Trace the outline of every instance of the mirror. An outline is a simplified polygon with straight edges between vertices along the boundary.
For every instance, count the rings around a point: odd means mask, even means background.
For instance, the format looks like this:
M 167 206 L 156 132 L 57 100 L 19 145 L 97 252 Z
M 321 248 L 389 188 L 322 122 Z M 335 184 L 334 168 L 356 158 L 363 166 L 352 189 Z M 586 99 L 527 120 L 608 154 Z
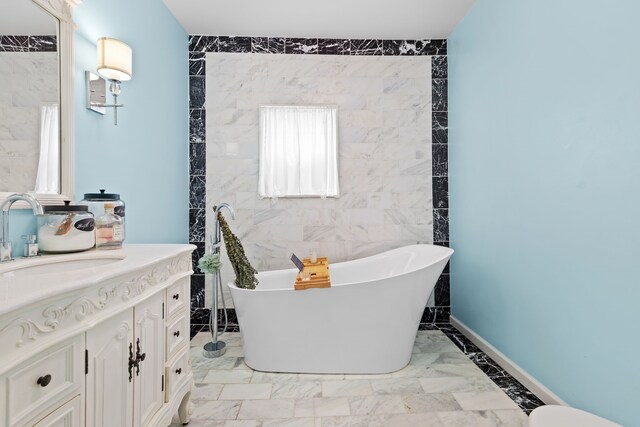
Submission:
M 79 0 L 3 0 L 3 12 L 0 16 L 0 201 L 10 193 L 21 192 L 34 194 L 41 202 L 54 203 L 73 196 L 72 144 L 71 77 L 73 24 L 71 18 L 71 7 L 78 4 Z

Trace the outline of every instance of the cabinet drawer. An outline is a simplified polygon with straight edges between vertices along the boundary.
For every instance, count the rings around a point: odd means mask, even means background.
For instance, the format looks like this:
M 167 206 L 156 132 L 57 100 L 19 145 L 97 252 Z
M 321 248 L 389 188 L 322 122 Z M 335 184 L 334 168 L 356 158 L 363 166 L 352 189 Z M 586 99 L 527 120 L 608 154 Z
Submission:
M 80 396 L 76 396 L 76 397 L 59 408 L 34 425 L 34 427 L 78 427 L 82 426 L 82 421 L 81 417 L 82 413 L 81 400 Z
M 185 349 L 166 369 L 166 374 L 165 402 L 168 402 L 173 394 L 187 379 L 190 373 L 189 352 Z
M 45 350 L 46 354 L 39 357 L 35 357 L 20 365 L 5 376 L 7 399 L 7 415 L 10 426 L 31 417 L 36 413 L 50 406 L 56 407 L 71 397 L 80 393 L 83 386 L 84 368 L 84 336 L 80 336 L 60 346 Z
M 167 289 L 167 319 L 171 319 L 172 316 L 184 307 L 188 307 L 189 295 L 189 288 L 187 287 L 189 283 L 189 277 L 180 280 Z
M 166 332 L 166 339 L 167 347 L 166 352 L 167 356 L 167 360 L 173 360 L 174 356 L 184 347 L 188 345 L 190 330 L 190 319 L 187 312 L 183 311 L 181 315 L 178 316 L 176 320 L 172 321 L 167 327 Z

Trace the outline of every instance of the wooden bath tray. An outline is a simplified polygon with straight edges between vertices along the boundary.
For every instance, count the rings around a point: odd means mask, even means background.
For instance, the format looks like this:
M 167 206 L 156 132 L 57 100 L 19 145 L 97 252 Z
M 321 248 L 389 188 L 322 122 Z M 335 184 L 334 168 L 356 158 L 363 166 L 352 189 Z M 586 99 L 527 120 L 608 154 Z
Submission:
M 312 288 L 329 288 L 331 287 L 328 258 L 324 257 L 318 257 L 316 263 L 311 263 L 309 258 L 302 259 L 304 266 L 304 271 L 310 274 L 311 278 L 308 280 L 302 280 L 301 273 L 298 273 L 294 287 L 295 290 L 304 290 Z

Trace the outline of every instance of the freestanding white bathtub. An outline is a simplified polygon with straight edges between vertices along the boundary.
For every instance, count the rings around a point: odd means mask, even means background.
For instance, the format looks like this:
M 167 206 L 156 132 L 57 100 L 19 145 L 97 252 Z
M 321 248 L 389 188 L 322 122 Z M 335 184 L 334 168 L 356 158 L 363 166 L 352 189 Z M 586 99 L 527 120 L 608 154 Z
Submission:
M 295 291 L 293 287 L 297 273 L 296 269 L 262 272 L 258 273 L 259 285 L 253 290 L 240 289 L 229 283 L 241 331 L 246 365 L 256 370 L 273 372 L 370 374 L 392 372 L 403 368 L 409 363 L 418 326 L 429 296 L 453 251 L 449 248 L 431 245 L 411 245 L 357 260 L 330 265 L 332 288 Z

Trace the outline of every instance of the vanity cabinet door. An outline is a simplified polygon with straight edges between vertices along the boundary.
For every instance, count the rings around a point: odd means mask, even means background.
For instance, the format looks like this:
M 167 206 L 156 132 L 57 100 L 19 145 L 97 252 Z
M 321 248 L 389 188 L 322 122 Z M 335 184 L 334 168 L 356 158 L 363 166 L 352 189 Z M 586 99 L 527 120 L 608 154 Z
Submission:
M 133 307 L 98 324 L 86 333 L 86 342 L 88 354 L 88 371 L 86 385 L 86 425 L 96 427 L 109 427 L 113 426 L 128 427 L 133 426 L 133 396 L 135 372 L 134 366 L 129 373 L 129 361 L 131 355 L 135 356 Z
M 136 372 L 134 383 L 134 426 L 146 426 L 154 415 L 162 406 L 164 402 L 164 386 L 163 382 L 165 353 L 165 322 L 163 318 L 164 302 L 163 292 L 159 292 L 134 307 L 135 315 L 135 350 L 141 360 L 139 364 L 139 376 Z

